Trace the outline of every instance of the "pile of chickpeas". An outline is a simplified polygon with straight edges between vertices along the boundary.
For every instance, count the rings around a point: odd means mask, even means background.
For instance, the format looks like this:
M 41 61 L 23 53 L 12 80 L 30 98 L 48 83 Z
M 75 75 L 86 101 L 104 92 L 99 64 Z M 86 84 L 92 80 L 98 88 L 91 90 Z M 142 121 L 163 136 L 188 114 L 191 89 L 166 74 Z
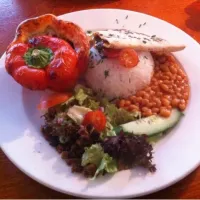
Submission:
M 189 84 L 188 79 L 184 71 L 172 55 L 152 53 L 154 59 L 155 65 L 154 74 L 151 81 L 150 85 L 143 89 L 137 92 L 136 95 L 131 96 L 127 99 L 121 99 L 118 103 L 119 107 L 123 108 L 131 112 L 137 111 L 141 111 L 143 117 L 150 116 L 154 114 L 158 114 L 164 117 L 169 117 L 173 108 L 177 108 L 182 111 L 184 111 L 187 105 L 190 93 Z

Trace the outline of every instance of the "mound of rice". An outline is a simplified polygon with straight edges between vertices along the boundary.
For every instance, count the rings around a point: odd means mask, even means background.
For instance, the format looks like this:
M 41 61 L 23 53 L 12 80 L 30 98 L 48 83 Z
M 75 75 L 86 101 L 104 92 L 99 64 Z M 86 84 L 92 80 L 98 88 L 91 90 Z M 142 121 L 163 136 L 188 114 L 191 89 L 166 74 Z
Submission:
M 101 93 L 110 99 L 121 97 L 119 98 L 125 98 L 131 95 L 133 95 L 139 90 L 150 84 L 151 78 L 153 74 L 154 68 L 154 60 L 149 52 L 138 52 L 139 59 L 140 61 L 136 67 L 130 68 L 126 68 L 120 65 L 118 59 L 101 59 L 101 56 L 95 48 L 91 48 L 90 64 L 88 70 L 87 70 L 85 78 L 88 85 L 90 87 L 97 93 Z

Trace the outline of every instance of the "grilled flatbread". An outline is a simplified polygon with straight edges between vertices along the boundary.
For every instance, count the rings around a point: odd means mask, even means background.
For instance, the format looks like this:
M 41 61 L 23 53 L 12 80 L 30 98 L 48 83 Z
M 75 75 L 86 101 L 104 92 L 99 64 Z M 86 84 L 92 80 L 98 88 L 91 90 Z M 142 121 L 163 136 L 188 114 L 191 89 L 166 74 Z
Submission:
M 140 33 L 131 31 L 124 29 L 114 29 L 112 30 L 106 30 L 93 32 L 92 36 L 93 35 L 95 39 L 103 42 L 103 46 L 107 48 L 119 49 L 128 48 L 132 48 L 139 51 L 149 51 L 170 52 L 174 52 L 183 50 L 185 47 L 185 45 L 177 43 L 178 44 L 171 43 L 166 40 L 160 38 L 155 35 L 150 36 L 143 33 Z

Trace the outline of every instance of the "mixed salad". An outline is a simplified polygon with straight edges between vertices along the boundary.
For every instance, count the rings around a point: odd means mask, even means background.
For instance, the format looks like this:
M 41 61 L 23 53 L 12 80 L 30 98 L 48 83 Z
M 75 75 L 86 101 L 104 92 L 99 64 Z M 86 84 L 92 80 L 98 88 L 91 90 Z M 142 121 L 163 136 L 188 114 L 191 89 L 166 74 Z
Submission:
M 87 177 L 96 178 L 99 174 L 112 173 L 125 169 L 128 169 L 136 166 L 140 166 L 145 168 L 152 172 L 156 171 L 156 166 L 152 163 L 153 153 L 153 148 L 150 140 L 156 136 L 163 131 L 172 126 L 179 120 L 174 120 L 170 123 L 171 118 L 169 118 L 168 126 L 162 124 L 162 117 L 157 116 L 153 116 L 145 118 L 141 118 L 140 112 L 129 112 L 121 108 L 116 107 L 116 104 L 102 97 L 100 97 L 89 88 L 87 88 L 82 85 L 77 85 L 74 90 L 73 94 L 57 94 L 41 102 L 39 106 L 41 110 L 46 110 L 44 116 L 45 122 L 42 128 L 42 132 L 51 145 L 57 148 L 62 157 L 72 168 L 72 172 L 78 172 L 82 173 Z M 165 127 L 158 130 L 153 131 L 149 129 L 148 124 L 154 125 L 155 121 L 157 125 L 163 126 Z M 172 116 L 173 117 L 177 115 L 176 111 Z M 141 126 L 143 130 L 139 131 Z M 130 129 L 132 125 L 133 130 Z M 177 119 L 180 117 L 174 117 Z

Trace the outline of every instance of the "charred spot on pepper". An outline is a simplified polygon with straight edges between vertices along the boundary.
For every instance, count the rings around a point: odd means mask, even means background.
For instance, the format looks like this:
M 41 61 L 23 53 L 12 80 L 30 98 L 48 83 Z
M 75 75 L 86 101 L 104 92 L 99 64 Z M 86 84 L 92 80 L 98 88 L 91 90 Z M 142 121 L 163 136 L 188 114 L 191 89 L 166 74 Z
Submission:
M 35 37 L 30 39 L 29 38 L 28 43 L 34 46 L 38 45 L 39 44 L 41 40 L 39 38 Z
M 49 75 L 50 80 L 55 80 L 57 77 L 57 75 L 55 71 L 51 71 L 50 70 Z

